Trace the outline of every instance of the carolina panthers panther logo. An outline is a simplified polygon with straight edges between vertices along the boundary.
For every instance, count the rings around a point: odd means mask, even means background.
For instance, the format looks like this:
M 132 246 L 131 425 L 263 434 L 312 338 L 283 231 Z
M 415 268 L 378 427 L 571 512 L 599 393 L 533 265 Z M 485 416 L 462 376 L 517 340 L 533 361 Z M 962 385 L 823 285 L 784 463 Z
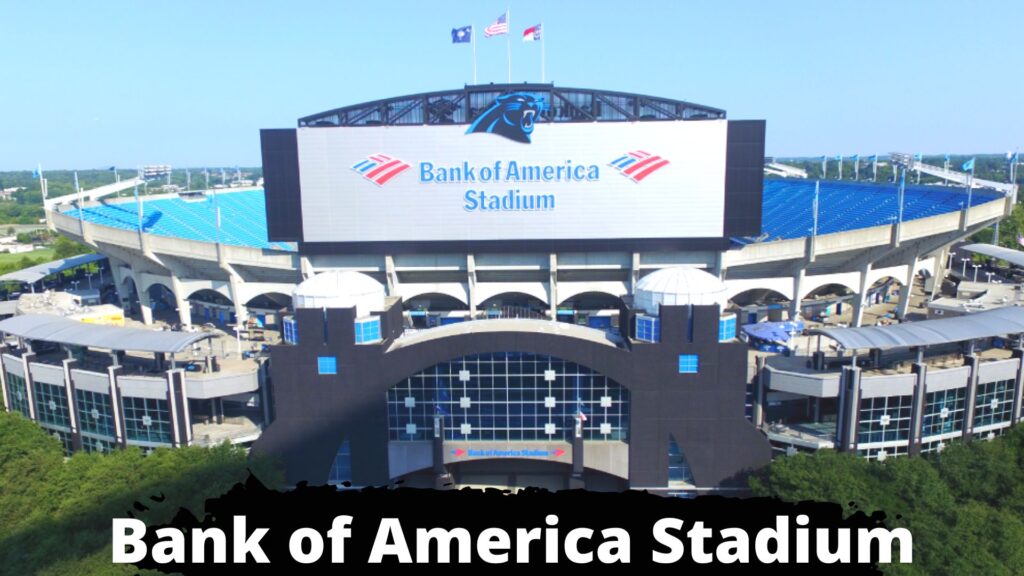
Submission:
M 546 109 L 546 105 L 543 99 L 538 99 L 531 95 L 522 93 L 512 93 L 500 96 L 496 99 L 493 105 L 488 109 L 471 124 L 466 133 L 493 133 L 518 142 L 527 143 L 531 142 L 530 136 L 534 128 L 536 116 Z

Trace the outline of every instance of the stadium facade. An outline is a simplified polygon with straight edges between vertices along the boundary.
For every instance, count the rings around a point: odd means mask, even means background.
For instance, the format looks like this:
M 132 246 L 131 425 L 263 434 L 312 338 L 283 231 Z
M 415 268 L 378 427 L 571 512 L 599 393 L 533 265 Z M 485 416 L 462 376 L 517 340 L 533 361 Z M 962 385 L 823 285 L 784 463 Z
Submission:
M 284 330 L 286 343 L 271 347 L 268 421 L 255 449 L 284 459 L 290 481 L 381 484 L 400 479 L 413 484 L 469 484 L 721 489 L 733 486 L 770 456 L 769 440 L 748 419 L 764 424 L 764 412 L 745 414 L 746 404 L 768 406 L 767 391 L 747 367 L 745 345 L 735 340 L 736 325 L 756 321 L 784 307 L 795 316 L 807 296 L 838 285 L 852 294 L 853 325 L 859 325 L 875 283 L 889 278 L 901 287 L 896 315 L 907 314 L 914 275 L 944 276 L 947 246 L 1007 215 L 1015 198 L 978 190 L 967 205 L 963 191 L 933 186 L 907 186 L 901 203 L 893 185 L 823 181 L 816 200 L 813 182 L 762 179 L 765 122 L 727 120 L 725 111 L 681 101 L 625 93 L 526 84 L 477 86 L 370 102 L 301 118 L 297 128 L 262 131 L 265 190 L 248 190 L 55 206 L 46 214 L 56 229 L 108 255 L 122 301 L 137 301 L 146 322 L 162 300 L 183 325 L 207 321 L 230 323 L 253 317 Z

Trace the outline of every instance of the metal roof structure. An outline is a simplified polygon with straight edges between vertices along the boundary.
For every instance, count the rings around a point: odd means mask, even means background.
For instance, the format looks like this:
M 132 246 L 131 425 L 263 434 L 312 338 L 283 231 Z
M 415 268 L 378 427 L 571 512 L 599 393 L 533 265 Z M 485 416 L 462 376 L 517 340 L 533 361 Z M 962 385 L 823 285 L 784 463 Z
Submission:
M 99 254 L 85 254 L 81 255 L 37 265 L 0 276 L 0 281 L 15 281 L 25 283 L 35 283 L 52 274 L 56 274 L 65 270 L 86 264 L 106 259 L 106 256 Z
M 1018 267 L 1024 267 L 1024 252 L 991 244 L 977 243 L 961 246 L 958 250 L 964 250 L 1004 260 Z
M 938 345 L 1024 332 L 1024 308 L 1011 306 L 956 317 L 905 323 L 896 325 L 849 328 L 817 328 L 809 330 L 809 334 L 819 334 L 829 337 L 846 349 L 888 349 Z
M 600 90 L 556 87 L 552 84 L 524 84 L 507 84 L 468 85 L 461 89 L 433 92 L 390 98 L 342 107 L 300 118 L 297 124 L 301 127 L 432 125 L 469 124 L 490 107 L 497 97 L 511 93 L 524 93 L 546 102 L 546 109 L 539 116 L 536 122 L 604 122 L 627 121 L 725 119 L 725 110 L 678 100 L 628 93 Z
M 140 351 L 158 353 L 173 353 L 180 352 L 194 343 L 214 336 L 210 333 L 198 332 L 161 331 L 136 328 L 126 328 L 84 323 L 58 316 L 33 314 L 18 316 L 0 321 L 0 332 L 31 340 L 52 342 L 70 345 L 125 351 Z

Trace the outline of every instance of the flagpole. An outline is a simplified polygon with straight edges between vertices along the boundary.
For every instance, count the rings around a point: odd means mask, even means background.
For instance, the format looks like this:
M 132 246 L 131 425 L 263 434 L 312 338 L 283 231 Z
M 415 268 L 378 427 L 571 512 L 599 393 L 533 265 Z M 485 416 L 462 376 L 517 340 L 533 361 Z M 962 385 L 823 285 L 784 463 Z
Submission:
M 541 63 L 542 83 L 545 83 L 545 58 L 546 30 L 544 26 L 543 22 L 540 23 L 541 41 Z
M 510 18 L 510 11 L 508 7 L 506 10 L 506 23 L 507 29 L 506 33 L 507 45 L 507 59 L 508 83 L 511 84 L 511 59 L 510 40 L 511 32 L 512 28 Z
M 476 36 L 474 27 L 471 27 L 470 30 L 471 40 L 472 56 L 473 78 L 473 84 L 476 85 L 477 83 L 477 74 L 476 51 L 475 47 L 476 45 Z

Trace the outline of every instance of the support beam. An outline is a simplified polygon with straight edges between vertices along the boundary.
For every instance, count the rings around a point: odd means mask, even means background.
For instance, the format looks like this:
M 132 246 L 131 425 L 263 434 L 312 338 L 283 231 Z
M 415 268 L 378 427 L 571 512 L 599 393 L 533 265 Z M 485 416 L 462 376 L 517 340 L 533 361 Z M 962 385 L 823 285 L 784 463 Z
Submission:
M 557 309 L 559 300 L 558 295 L 557 270 L 558 270 L 557 253 L 549 253 L 549 291 L 548 291 L 550 315 L 552 320 L 557 320 Z
M 173 272 L 170 275 L 172 291 L 174 295 L 176 308 L 178 309 L 179 323 L 184 327 L 191 326 L 192 322 L 191 317 L 191 305 L 187 298 L 188 295 L 183 287 L 178 275 Z
M 897 318 L 903 321 L 909 309 L 910 301 L 915 273 L 918 260 L 916 255 L 910 259 L 907 265 L 907 271 L 903 279 L 899 294 L 899 298 L 895 312 Z
M 143 323 L 150 326 L 153 322 L 153 316 L 151 302 L 149 295 L 148 289 L 142 281 L 142 274 L 137 269 L 133 268 L 132 275 L 140 305 L 140 312 L 142 316 Z
M 866 300 L 867 294 L 867 287 L 868 275 L 871 269 L 871 265 L 867 264 L 858 272 L 860 273 L 858 284 L 859 288 L 858 293 L 854 295 L 851 322 L 851 326 L 856 327 L 861 327 L 863 320 L 863 314 L 867 304 Z

